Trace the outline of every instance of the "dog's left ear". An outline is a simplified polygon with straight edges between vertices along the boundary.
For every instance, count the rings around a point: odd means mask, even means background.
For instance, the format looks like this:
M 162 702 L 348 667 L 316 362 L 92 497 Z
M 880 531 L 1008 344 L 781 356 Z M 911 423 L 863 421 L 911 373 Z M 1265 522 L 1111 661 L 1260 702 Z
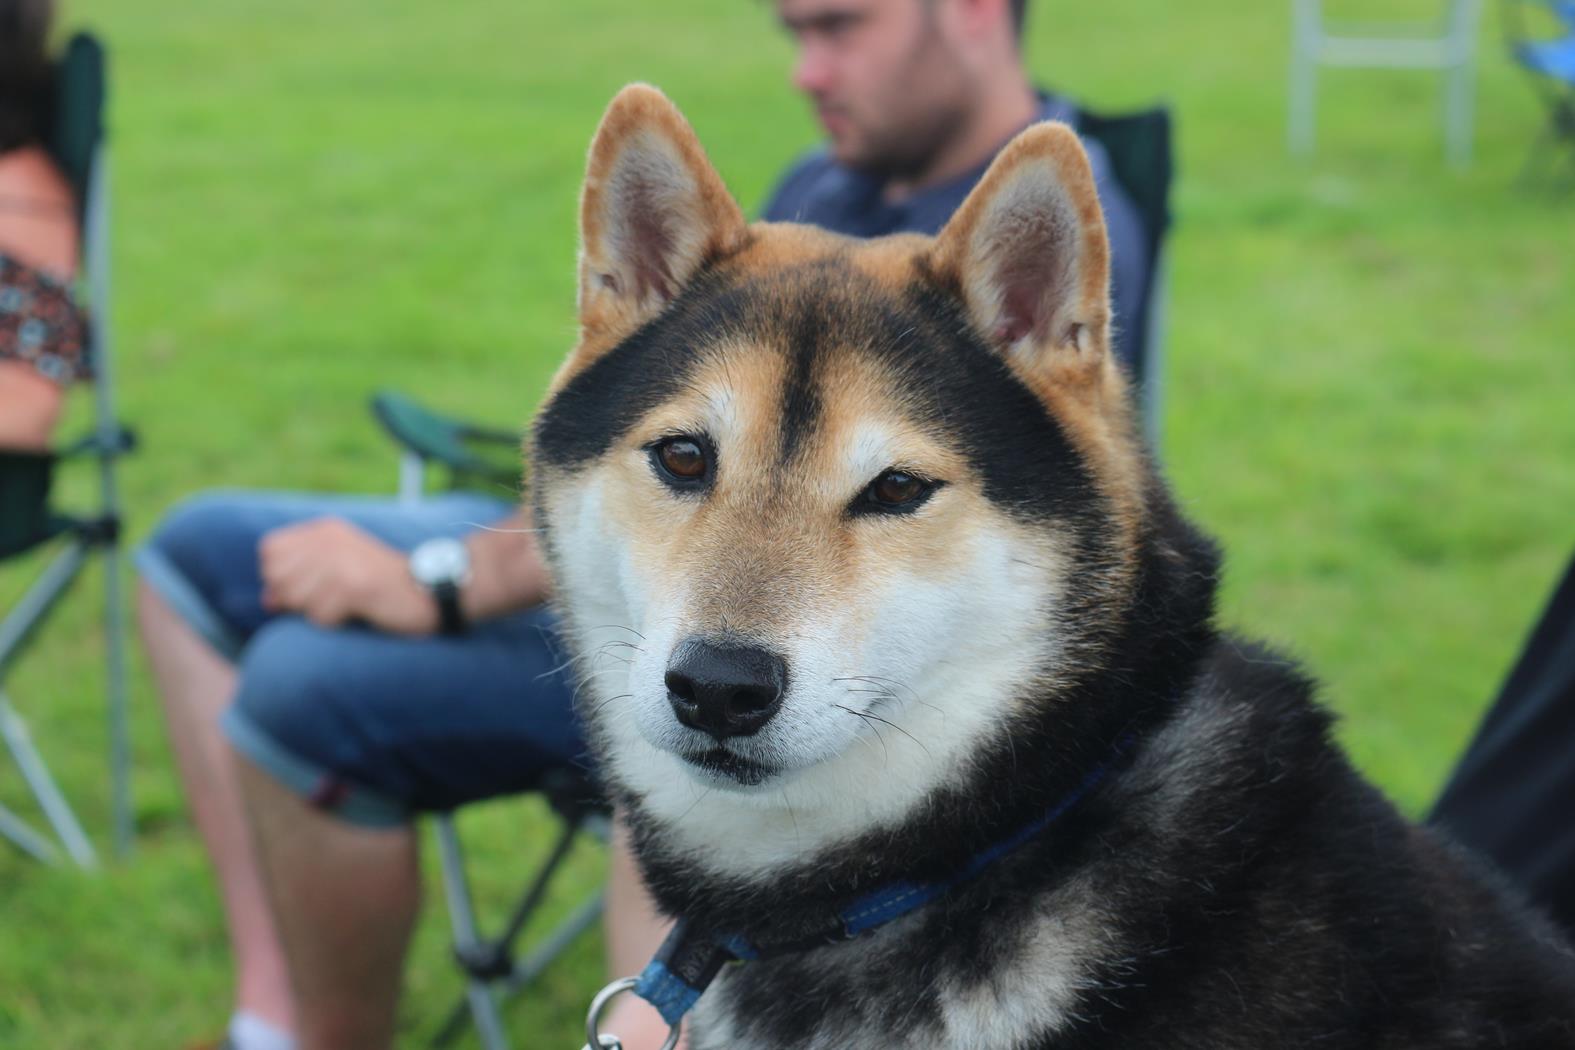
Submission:
M 636 83 L 622 90 L 610 104 L 592 142 L 582 195 L 579 307 L 584 343 L 611 344 L 661 312 L 706 263 L 737 249 L 746 234 L 743 214 L 706 157 L 692 128 L 672 103 L 656 88 Z
M 1106 232 L 1091 169 L 1078 136 L 1063 123 L 1041 123 L 1024 131 L 1008 144 L 936 239 L 928 260 L 932 274 L 961 297 L 979 332 L 1017 367 L 1034 373 L 1097 370 L 1110 353 L 1109 254 Z

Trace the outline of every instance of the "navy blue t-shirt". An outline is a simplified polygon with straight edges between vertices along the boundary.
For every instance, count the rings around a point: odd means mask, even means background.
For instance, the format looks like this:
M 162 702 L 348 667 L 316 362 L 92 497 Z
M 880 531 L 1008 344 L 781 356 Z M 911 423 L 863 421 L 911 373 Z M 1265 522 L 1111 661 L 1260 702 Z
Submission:
M 871 237 L 901 232 L 937 234 L 986 171 L 987 163 L 953 180 L 924 190 L 894 205 L 882 200 L 882 180 L 838 165 L 821 146 L 797 162 L 782 179 L 760 217 L 766 220 L 807 223 L 850 236 Z M 1139 349 L 1133 336 L 1147 281 L 1146 235 L 1136 207 L 1114 178 L 1107 154 L 1098 142 L 1083 139 L 1103 208 L 1111 250 L 1115 353 L 1135 376 Z M 1043 93 L 1038 120 L 1057 120 L 1076 125 L 1076 108 L 1065 100 Z

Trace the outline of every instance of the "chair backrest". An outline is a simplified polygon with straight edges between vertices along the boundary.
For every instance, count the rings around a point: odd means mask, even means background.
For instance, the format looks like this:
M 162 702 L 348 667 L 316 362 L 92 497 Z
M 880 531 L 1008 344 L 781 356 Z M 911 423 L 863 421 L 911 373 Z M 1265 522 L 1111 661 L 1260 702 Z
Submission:
M 1101 144 L 1110 158 L 1113 175 L 1135 205 L 1144 226 L 1146 255 L 1145 270 L 1148 276 L 1146 294 L 1136 316 L 1137 381 L 1141 388 L 1148 386 L 1159 363 L 1152 358 L 1158 353 L 1158 333 L 1151 330 L 1156 323 L 1155 299 L 1161 292 L 1159 266 L 1161 251 L 1172 222 L 1170 198 L 1174 175 L 1171 113 L 1164 107 L 1126 114 L 1106 115 L 1081 110 L 1078 120 L 1078 131 Z
M 0 450 L 0 559 L 31 548 L 54 531 L 48 507 L 48 497 L 54 461 L 52 456 Z
M 104 134 L 103 112 L 106 93 L 105 53 L 99 41 L 88 33 L 78 33 L 68 41 L 57 63 L 49 150 L 71 183 L 79 208 L 79 219 L 85 216 L 94 174 L 93 169 Z

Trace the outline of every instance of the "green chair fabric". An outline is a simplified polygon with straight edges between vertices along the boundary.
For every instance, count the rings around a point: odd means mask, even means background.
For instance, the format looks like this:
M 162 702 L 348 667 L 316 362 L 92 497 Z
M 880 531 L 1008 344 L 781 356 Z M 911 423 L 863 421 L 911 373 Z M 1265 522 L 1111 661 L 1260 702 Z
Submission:
M 86 211 L 94 159 L 105 134 L 103 115 L 107 89 L 105 53 L 99 41 L 88 33 L 78 33 L 69 40 L 58 62 L 58 74 L 53 106 L 50 152 L 70 180 L 81 211 Z
M 522 434 L 515 432 L 480 426 L 432 411 L 409 397 L 396 392 L 384 391 L 373 396 L 371 407 L 376 418 L 399 445 L 424 461 L 439 463 L 450 471 L 453 487 L 480 486 L 495 490 L 498 485 L 517 489 L 521 478 Z
M 1137 316 L 1137 345 L 1144 350 L 1139 356 L 1137 381 L 1147 384 L 1158 365 L 1152 358 L 1158 351 L 1159 341 L 1153 328 L 1158 322 L 1154 307 L 1163 277 L 1159 267 L 1161 250 L 1172 222 L 1170 197 L 1174 174 L 1171 113 L 1163 107 L 1128 114 L 1106 115 L 1083 111 L 1078 121 L 1078 132 L 1100 143 L 1108 154 L 1114 176 L 1136 205 L 1145 230 L 1149 287 Z
M 48 499 L 55 460 L 53 456 L 0 450 L 0 560 L 27 550 L 51 538 L 61 530 L 62 523 L 49 512 Z

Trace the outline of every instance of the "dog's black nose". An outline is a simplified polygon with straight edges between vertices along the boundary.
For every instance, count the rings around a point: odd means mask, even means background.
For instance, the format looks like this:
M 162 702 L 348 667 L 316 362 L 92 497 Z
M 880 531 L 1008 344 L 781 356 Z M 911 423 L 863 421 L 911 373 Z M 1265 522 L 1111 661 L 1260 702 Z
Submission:
M 786 666 L 781 658 L 759 647 L 720 644 L 693 637 L 682 642 L 672 653 L 665 679 L 672 708 L 681 723 L 709 734 L 720 742 L 727 737 L 751 735 L 763 727 L 780 707 L 786 684 Z

